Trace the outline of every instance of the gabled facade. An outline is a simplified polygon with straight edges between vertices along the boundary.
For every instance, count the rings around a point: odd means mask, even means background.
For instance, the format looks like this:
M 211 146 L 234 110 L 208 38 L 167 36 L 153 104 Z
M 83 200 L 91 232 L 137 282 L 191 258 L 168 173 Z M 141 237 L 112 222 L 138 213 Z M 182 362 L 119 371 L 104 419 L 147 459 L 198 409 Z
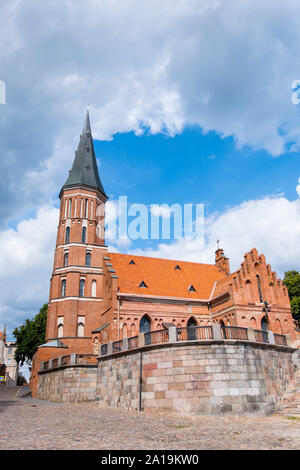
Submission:
M 287 289 L 277 277 L 263 256 L 254 249 L 247 253 L 240 269 L 234 273 L 230 273 L 229 261 L 220 247 L 215 254 L 215 265 L 169 260 L 108 252 L 103 233 L 99 229 L 104 214 L 107 197 L 98 172 L 88 112 L 70 175 L 60 192 L 60 212 L 52 277 L 51 276 L 47 324 L 46 343 L 39 347 L 33 361 L 31 385 L 34 396 L 36 392 L 37 378 L 40 362 L 71 354 L 98 354 L 100 344 L 136 335 L 141 331 L 156 330 L 171 325 L 179 327 L 217 323 L 224 325 L 252 327 L 291 335 L 293 342 L 298 339 L 291 313 Z

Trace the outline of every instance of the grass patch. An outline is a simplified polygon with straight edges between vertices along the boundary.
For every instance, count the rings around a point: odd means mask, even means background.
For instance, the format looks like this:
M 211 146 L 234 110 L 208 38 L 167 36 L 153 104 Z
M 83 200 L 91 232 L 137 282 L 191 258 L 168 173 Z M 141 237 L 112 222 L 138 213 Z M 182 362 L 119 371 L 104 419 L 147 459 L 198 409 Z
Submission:
M 292 416 L 285 416 L 286 419 L 293 420 L 300 420 L 300 417 Z

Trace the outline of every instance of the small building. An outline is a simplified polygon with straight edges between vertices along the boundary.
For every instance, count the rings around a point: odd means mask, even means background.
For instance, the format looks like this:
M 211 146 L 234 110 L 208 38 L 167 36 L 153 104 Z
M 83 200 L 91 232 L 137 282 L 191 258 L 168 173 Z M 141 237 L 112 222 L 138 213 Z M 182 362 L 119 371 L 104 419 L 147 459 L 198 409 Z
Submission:
M 5 377 L 4 381 L 6 385 L 15 385 L 17 381 L 18 373 L 19 367 L 18 369 L 18 364 L 15 359 L 16 344 L 12 341 L 7 341 L 5 327 L 2 333 L 0 330 L 0 364 L 5 364 Z

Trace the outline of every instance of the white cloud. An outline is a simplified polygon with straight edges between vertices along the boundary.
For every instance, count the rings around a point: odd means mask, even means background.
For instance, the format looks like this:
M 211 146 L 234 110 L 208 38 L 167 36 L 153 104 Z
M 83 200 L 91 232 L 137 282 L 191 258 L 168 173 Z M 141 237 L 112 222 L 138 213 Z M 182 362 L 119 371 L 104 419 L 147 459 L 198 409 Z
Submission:
M 13 329 L 21 324 L 25 318 L 31 318 L 38 313 L 39 309 L 44 303 L 48 303 L 49 295 L 49 282 L 53 264 L 56 233 L 58 218 L 58 210 L 49 206 L 40 208 L 35 218 L 24 220 L 19 223 L 16 229 L 8 229 L 0 233 L 0 256 L 1 260 L 0 269 L 1 298 L 0 305 L 0 325 L 7 324 L 10 336 Z
M 205 241 L 199 240 L 179 240 L 172 244 L 162 243 L 155 250 L 135 250 L 135 254 L 173 259 L 177 259 L 208 263 L 214 263 L 214 253 L 216 249 L 216 240 L 220 240 L 221 247 L 225 250 L 225 254 L 229 257 L 232 271 L 238 269 L 245 253 L 255 247 L 266 256 L 267 261 L 282 277 L 285 270 L 294 269 L 300 270 L 300 247 L 299 243 L 300 233 L 300 199 L 290 201 L 281 195 L 248 201 L 236 206 L 229 208 L 223 213 L 214 215 L 205 220 Z
M 299 178 L 297 187 L 296 188 L 297 193 L 300 198 L 300 178 Z
M 292 149 L 298 151 L 300 146 L 299 110 L 291 101 L 291 83 L 299 79 L 300 61 L 298 46 L 300 39 L 297 0 L 255 2 L 251 1 L 173 0 L 141 0 L 71 2 L 67 0 L 43 2 L 12 0 L 1 5 L 0 38 L 1 79 L 5 81 L 7 88 L 7 104 L 1 108 L 0 125 L 0 143 L 1 149 L 0 176 L 3 195 L 10 202 L 1 207 L 0 220 L 18 216 L 26 209 L 46 204 L 62 182 L 71 164 L 85 107 L 89 102 L 92 110 L 94 137 L 109 140 L 115 133 L 133 131 L 140 135 L 147 126 L 152 133 L 164 132 L 173 135 L 181 132 L 186 124 L 198 124 L 206 131 L 214 129 L 223 136 L 234 136 L 238 146 L 245 145 L 265 149 L 275 155 L 282 153 L 287 142 L 294 141 Z M 26 184 L 26 175 L 35 175 L 38 188 Z M 16 185 L 26 188 L 25 194 L 15 191 Z M 49 191 L 42 191 L 45 183 Z M 61 157 L 59 161 L 57 151 L 58 147 Z

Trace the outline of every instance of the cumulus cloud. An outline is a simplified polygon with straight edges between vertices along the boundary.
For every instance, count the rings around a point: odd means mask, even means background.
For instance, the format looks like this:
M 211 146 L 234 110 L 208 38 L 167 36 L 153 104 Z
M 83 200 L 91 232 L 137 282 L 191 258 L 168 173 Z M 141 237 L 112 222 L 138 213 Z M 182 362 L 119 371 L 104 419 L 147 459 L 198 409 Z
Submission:
M 58 209 L 48 206 L 39 209 L 36 216 L 30 219 L 21 221 L 15 229 L 8 229 L 0 233 L 0 257 L 1 261 L 0 268 L 1 297 L 0 304 L 0 327 L 6 322 L 10 336 L 15 327 L 23 322 L 25 318 L 32 318 L 39 310 L 43 303 L 48 303 L 49 293 L 49 281 L 51 274 L 54 254 L 57 224 L 58 220 Z
M 298 242 L 300 235 L 300 199 L 290 201 L 283 196 L 269 196 L 262 199 L 248 201 L 228 209 L 222 213 L 216 213 L 205 220 L 205 238 L 189 240 L 185 239 L 179 240 L 174 243 L 160 243 L 157 249 L 143 250 L 135 250 L 135 254 L 173 259 L 195 261 L 195 262 L 214 263 L 214 253 L 217 247 L 216 240 L 220 240 L 220 244 L 229 258 L 232 271 L 238 269 L 245 253 L 255 247 L 259 252 L 264 254 L 274 270 L 282 277 L 286 270 L 299 269 L 300 247 Z
M 30 208 L 45 205 L 63 182 L 72 161 L 85 105 L 90 102 L 92 108 L 94 136 L 101 139 L 111 139 L 116 132 L 134 131 L 138 135 L 146 128 L 153 133 L 164 132 L 172 136 L 180 132 L 188 124 L 200 125 L 205 131 L 215 130 L 223 136 L 234 136 L 237 144 L 265 149 L 274 155 L 282 154 L 288 142 L 293 150 L 298 150 L 300 141 L 298 107 L 291 102 L 291 83 L 300 78 L 294 74 L 300 69 L 298 11 L 298 0 L 267 0 L 262 2 L 227 0 L 178 0 L 150 0 L 113 0 L 77 2 L 67 0 L 43 2 L 12 0 L 1 5 L 0 40 L 1 79 L 5 81 L 7 88 L 7 104 L 1 107 L 0 124 L 1 161 L 0 166 L 0 197 L 9 201 L 1 206 L 0 219 L 3 224 L 8 218 L 19 216 Z

